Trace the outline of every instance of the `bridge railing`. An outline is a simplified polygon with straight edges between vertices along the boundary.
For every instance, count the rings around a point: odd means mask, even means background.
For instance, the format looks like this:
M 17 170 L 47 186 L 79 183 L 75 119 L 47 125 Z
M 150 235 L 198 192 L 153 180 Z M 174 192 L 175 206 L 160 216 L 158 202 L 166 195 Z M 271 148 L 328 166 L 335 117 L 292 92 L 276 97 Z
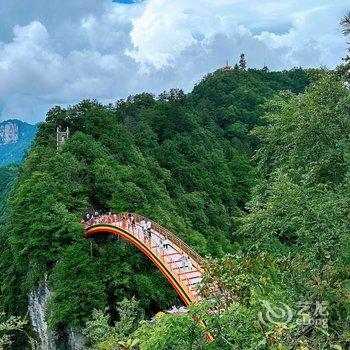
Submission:
M 167 237 L 168 240 L 174 244 L 183 252 L 187 255 L 200 266 L 203 266 L 206 260 L 196 252 L 187 244 L 173 233 L 167 229 L 155 222 L 147 218 L 147 219 L 151 221 L 151 226 L 154 231 L 163 236 L 163 238 Z M 134 213 L 123 212 L 118 214 L 111 214 L 115 221 L 122 222 L 123 217 L 127 219 L 129 214 L 133 215 L 137 224 L 140 224 L 141 220 L 147 217 Z M 92 221 L 88 221 L 84 223 L 85 229 L 92 225 L 96 223 L 93 219 Z M 110 217 L 110 215 L 106 215 L 106 217 Z
M 184 299 L 186 305 L 190 302 L 197 302 L 203 299 L 201 297 L 198 293 L 197 289 L 192 289 L 188 277 L 183 278 L 184 272 L 181 273 L 179 268 L 176 272 L 171 258 L 168 262 L 164 250 L 162 246 L 157 245 L 153 248 L 151 240 L 146 240 L 143 232 L 140 236 L 140 230 L 142 233 L 140 226 L 137 228 L 136 232 L 128 227 L 129 226 L 126 221 L 129 214 L 133 215 L 136 223 L 140 225 L 141 219 L 147 217 L 132 213 L 123 212 L 118 214 L 113 214 L 103 215 L 82 223 L 86 229 L 97 224 L 113 224 L 121 227 L 131 233 L 139 239 L 144 239 L 144 244 L 148 245 L 148 249 L 155 249 L 156 256 L 165 264 L 167 265 L 172 274 L 178 281 L 184 290 L 187 290 L 188 300 Z M 163 238 L 167 237 L 168 241 L 174 245 L 191 258 L 195 265 L 196 271 L 201 272 L 201 267 L 203 267 L 205 260 L 188 245 L 170 231 L 150 219 L 153 232 L 154 234 L 164 236 L 160 238 Z M 205 337 L 209 342 L 213 342 L 213 337 L 209 332 L 205 332 Z M 204 327 L 204 324 L 199 317 L 195 317 L 196 321 Z
M 173 243 L 178 247 L 187 255 L 199 265 L 202 266 L 204 265 L 205 259 L 202 257 L 196 252 L 187 244 L 170 231 L 157 223 L 147 218 L 147 219 L 151 221 L 152 229 L 162 235 L 164 238 L 167 237 L 167 239 Z M 134 215 L 136 223 L 140 224 L 141 220 L 146 217 L 135 213 L 128 213 L 124 212 L 119 214 L 121 218 L 123 216 L 127 218 L 128 214 Z

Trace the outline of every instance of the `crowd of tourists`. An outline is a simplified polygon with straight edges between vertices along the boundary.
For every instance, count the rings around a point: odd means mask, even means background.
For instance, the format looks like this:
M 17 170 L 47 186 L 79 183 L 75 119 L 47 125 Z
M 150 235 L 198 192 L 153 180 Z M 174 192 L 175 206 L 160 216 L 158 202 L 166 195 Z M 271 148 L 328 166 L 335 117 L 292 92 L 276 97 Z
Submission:
M 130 213 L 129 214 L 125 214 L 120 217 L 120 214 L 113 214 L 110 212 L 106 214 L 100 214 L 96 211 L 94 214 L 90 213 L 85 214 L 83 221 L 83 224 L 87 227 L 98 224 L 112 224 L 116 226 L 120 223 L 121 228 L 135 234 L 136 230 L 137 230 L 136 219 L 134 215 Z M 171 245 L 167 236 L 163 236 L 158 233 L 153 233 L 155 237 L 152 240 L 152 222 L 148 218 L 142 217 L 139 223 L 139 226 L 143 235 L 145 242 L 154 243 L 156 248 L 160 248 L 163 249 L 164 253 L 171 251 Z M 180 266 L 176 267 L 183 272 L 187 270 L 192 271 L 193 265 L 190 257 L 182 252 L 179 260 L 175 261 L 171 260 L 171 264 L 178 262 L 180 262 Z

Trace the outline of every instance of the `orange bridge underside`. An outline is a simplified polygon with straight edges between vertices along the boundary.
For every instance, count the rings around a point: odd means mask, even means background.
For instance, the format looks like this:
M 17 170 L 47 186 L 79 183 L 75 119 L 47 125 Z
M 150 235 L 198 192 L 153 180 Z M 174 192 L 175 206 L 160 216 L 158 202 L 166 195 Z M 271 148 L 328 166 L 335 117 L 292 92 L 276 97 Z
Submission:
M 95 225 L 90 227 L 85 230 L 85 238 L 91 238 L 101 233 L 106 233 L 112 235 L 120 236 L 130 242 L 146 255 L 155 265 L 166 278 L 175 290 L 186 305 L 197 301 L 190 295 L 190 293 L 185 290 L 174 273 L 170 271 L 162 259 L 154 254 L 148 246 L 127 231 L 119 227 L 114 226 L 110 225 L 102 224 L 100 225 Z

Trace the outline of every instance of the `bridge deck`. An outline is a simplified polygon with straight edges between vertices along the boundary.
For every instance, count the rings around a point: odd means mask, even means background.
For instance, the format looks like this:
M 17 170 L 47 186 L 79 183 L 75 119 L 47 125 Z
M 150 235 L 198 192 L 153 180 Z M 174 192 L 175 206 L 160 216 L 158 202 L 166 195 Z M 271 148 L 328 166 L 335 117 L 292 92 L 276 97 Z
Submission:
M 133 213 L 136 225 L 133 228 L 123 217 L 127 218 L 126 213 L 96 216 L 90 221 L 84 223 L 85 229 L 85 237 L 89 238 L 99 233 L 104 232 L 111 234 L 118 235 L 130 241 L 148 256 L 152 260 L 173 286 L 187 306 L 190 302 L 197 302 L 201 299 L 197 292 L 197 288 L 202 280 L 202 270 L 203 258 L 185 243 L 172 233 L 158 224 L 151 221 L 151 239 L 149 240 L 148 233 L 143 230 L 140 223 L 143 217 Z M 164 246 L 163 242 L 167 237 L 168 246 Z M 189 260 L 183 260 L 184 256 Z

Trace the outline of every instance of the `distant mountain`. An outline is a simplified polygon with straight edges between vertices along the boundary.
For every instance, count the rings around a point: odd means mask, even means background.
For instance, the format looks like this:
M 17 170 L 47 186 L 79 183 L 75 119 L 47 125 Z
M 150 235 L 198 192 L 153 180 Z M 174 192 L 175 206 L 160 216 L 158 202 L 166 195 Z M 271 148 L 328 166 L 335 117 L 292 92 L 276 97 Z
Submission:
M 36 126 L 14 119 L 10 119 L 12 120 L 7 120 L 0 123 L 0 166 L 4 166 L 11 163 L 18 163 L 22 161 L 25 152 L 29 147 L 36 134 Z

